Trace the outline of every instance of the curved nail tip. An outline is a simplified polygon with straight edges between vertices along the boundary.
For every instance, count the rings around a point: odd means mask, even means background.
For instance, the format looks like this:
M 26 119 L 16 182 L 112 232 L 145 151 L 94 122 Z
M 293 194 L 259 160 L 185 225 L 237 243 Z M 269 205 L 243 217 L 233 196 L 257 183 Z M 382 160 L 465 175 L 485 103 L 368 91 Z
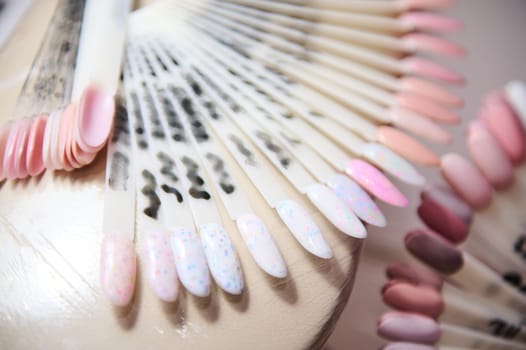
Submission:
M 217 284 L 225 291 L 231 294 L 238 295 L 243 292 L 244 284 L 240 265 L 235 248 L 228 235 L 221 225 L 214 223 L 201 225 L 200 230 L 201 240 L 204 252 L 207 259 L 210 271 Z
M 466 56 L 466 51 L 463 47 L 459 45 L 442 38 L 435 36 L 427 34 L 419 33 L 411 33 L 403 36 L 402 40 L 411 50 L 415 51 L 419 51 L 440 54 L 447 56 L 458 57 Z
M 269 275 L 278 278 L 283 278 L 287 276 L 287 268 L 283 258 L 273 238 L 269 233 L 265 224 L 260 218 L 253 214 L 248 213 L 242 215 L 237 218 L 236 223 L 241 236 L 255 261 L 258 266 Z
M 435 318 L 439 316 L 444 310 L 444 301 L 442 298 L 441 293 L 434 289 L 426 286 L 416 285 L 403 281 L 397 281 L 396 283 L 392 283 L 385 285 L 382 291 L 382 297 L 385 304 L 395 309 L 401 310 L 409 312 L 413 312 Z
M 444 9 L 452 6 L 454 0 L 403 0 L 401 1 L 405 6 L 405 7 L 409 9 L 428 10 L 435 10 Z
M 453 84 L 464 84 L 465 80 L 461 74 L 454 71 L 443 66 L 425 59 L 418 57 L 412 56 L 407 58 L 403 59 L 403 65 L 405 66 L 409 73 L 413 73 L 419 75 L 439 80 L 445 82 Z
M 330 259 L 333 255 L 332 250 L 327 242 L 318 226 L 304 208 L 296 202 L 292 200 L 282 200 L 276 207 L 279 216 L 299 243 L 309 252 L 314 255 L 324 259 Z
M 374 202 L 360 186 L 347 177 L 339 174 L 336 174 L 330 178 L 327 183 L 337 196 L 347 204 L 359 218 L 368 223 L 375 226 L 382 227 L 386 226 L 386 218 Z
M 428 344 L 434 344 L 439 338 L 441 334 L 440 327 L 436 321 L 430 317 L 415 313 L 396 311 L 389 311 L 382 315 L 378 323 L 377 330 L 379 335 L 390 340 L 414 342 Z
M 171 243 L 172 251 L 175 262 L 176 269 L 179 279 L 185 288 L 192 294 L 199 297 L 207 297 L 210 293 L 210 287 L 211 283 L 209 271 L 204 251 L 200 239 L 192 229 L 183 227 L 178 227 L 172 230 L 171 239 Z
M 451 92 L 444 88 L 434 83 L 415 77 L 411 76 L 401 77 L 400 82 L 402 86 L 402 90 L 413 94 L 418 95 L 424 96 L 432 100 L 445 105 L 452 107 L 463 107 L 464 101 L 461 97 L 457 96 Z
M 384 202 L 395 206 L 404 207 L 408 205 L 408 200 L 380 171 L 368 163 L 358 159 L 354 159 L 347 162 L 345 169 L 346 173 L 366 190 Z
M 396 96 L 396 100 L 399 107 L 398 109 L 406 109 L 427 117 L 443 124 L 458 124 L 461 120 L 459 116 L 429 99 L 416 94 L 398 93 Z
M 124 236 L 110 235 L 106 235 L 103 240 L 101 251 L 101 281 L 102 289 L 111 303 L 117 306 L 124 306 L 130 303 L 133 296 L 135 288 L 136 272 L 136 255 L 133 242 Z
M 366 143 L 362 150 L 363 156 L 387 172 L 401 180 L 409 184 L 419 186 L 423 186 L 426 180 L 410 163 L 387 148 L 381 145 L 374 143 Z
M 436 167 L 440 165 L 440 160 L 436 154 L 423 145 L 404 133 L 391 127 L 382 126 L 378 128 L 377 135 L 378 141 L 403 157 L 411 161 L 425 166 Z
M 169 240 L 169 235 L 159 231 L 154 231 L 146 234 L 144 240 L 144 257 L 146 272 L 150 285 L 158 297 L 162 300 L 168 302 L 172 302 L 176 300 L 178 295 L 178 279 L 173 255 Z
M 443 278 L 438 274 L 427 268 L 425 268 L 421 265 L 396 262 L 391 262 L 386 269 L 386 273 L 387 277 L 393 280 L 404 280 L 414 284 L 427 286 L 440 291 L 444 282 Z
M 9 136 L 11 128 L 11 124 L 6 124 L 0 127 L 0 181 L 3 181 L 5 179 L 6 173 L 4 166 L 4 156 L 6 148 L 6 146 Z
M 415 11 L 407 12 L 399 16 L 398 19 L 402 22 L 414 29 L 421 30 L 425 30 L 445 32 L 457 32 L 462 30 L 463 28 L 462 22 L 445 16 L 433 13 L 427 12 Z
M 437 350 L 437 348 L 433 346 L 429 345 L 415 343 L 405 342 L 393 342 L 391 343 L 386 345 L 380 350 Z
M 113 122 L 113 118 L 115 113 L 115 103 L 112 95 L 105 91 L 94 86 L 88 86 L 84 91 L 81 97 L 78 111 L 79 121 L 77 125 L 78 129 L 78 133 L 81 143 L 86 146 L 85 151 L 98 150 L 104 145 L 109 136 Z

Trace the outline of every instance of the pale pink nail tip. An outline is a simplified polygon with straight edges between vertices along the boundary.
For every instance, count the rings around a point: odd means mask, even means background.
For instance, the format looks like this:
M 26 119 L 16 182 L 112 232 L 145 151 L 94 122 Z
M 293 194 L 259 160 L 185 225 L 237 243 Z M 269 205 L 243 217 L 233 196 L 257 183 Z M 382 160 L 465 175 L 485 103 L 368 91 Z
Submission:
M 78 115 L 79 121 L 77 126 L 82 148 L 86 151 L 98 150 L 103 146 L 109 135 L 111 128 L 115 111 L 115 104 L 112 95 L 105 91 L 95 87 L 88 87 L 83 93 L 79 107 Z
M 460 31 L 463 27 L 461 22 L 457 20 L 441 15 L 436 14 L 428 12 L 414 11 L 416 12 L 407 12 L 398 17 L 404 23 L 406 23 L 416 29 L 425 30 L 433 30 L 445 32 L 449 32 Z
M 172 302 L 176 300 L 178 295 L 178 282 L 174 259 L 169 240 L 168 234 L 157 231 L 146 234 L 144 242 L 144 252 L 145 264 L 147 275 L 150 285 L 160 299 L 167 302 Z
M 111 303 L 117 306 L 125 306 L 130 302 L 134 294 L 136 275 L 136 255 L 133 242 L 124 237 L 113 235 L 108 235 L 103 239 L 101 254 L 101 281 L 102 289 Z

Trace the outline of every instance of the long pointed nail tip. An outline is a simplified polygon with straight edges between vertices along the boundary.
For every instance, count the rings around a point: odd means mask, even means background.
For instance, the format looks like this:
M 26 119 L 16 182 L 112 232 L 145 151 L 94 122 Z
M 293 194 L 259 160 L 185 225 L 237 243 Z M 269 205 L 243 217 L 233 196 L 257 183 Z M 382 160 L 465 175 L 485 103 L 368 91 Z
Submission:
M 192 294 L 199 297 L 207 297 L 210 293 L 211 282 L 207 263 L 200 239 L 192 229 L 183 227 L 179 227 L 172 230 L 171 242 L 172 250 L 179 279 L 185 288 Z
M 439 37 L 426 34 L 416 33 L 411 33 L 403 36 L 402 40 L 411 50 L 418 51 L 441 54 L 442 55 L 456 57 L 461 57 L 466 54 L 466 50 L 461 46 L 445 39 Z
M 403 60 L 403 64 L 409 72 L 416 74 L 454 84 L 463 84 L 465 81 L 464 77 L 460 74 L 451 69 L 445 67 L 436 63 L 417 57 L 412 56 L 407 58 Z
M 216 282 L 222 289 L 231 294 L 241 294 L 243 290 L 244 286 L 240 264 L 233 244 L 222 226 L 214 223 L 201 225 L 200 229 L 201 239 L 206 258 L 209 264 L 210 271 Z
M 357 159 L 355 159 L 348 162 L 345 169 L 346 173 L 353 179 L 372 194 L 386 203 L 396 206 L 404 207 L 408 205 L 408 200 L 380 171 L 368 163 Z
M 101 257 L 101 279 L 102 289 L 112 304 L 119 306 L 123 306 L 128 305 L 133 296 L 135 288 L 136 272 L 136 254 L 134 249 L 134 245 L 132 241 L 122 236 L 112 235 L 107 235 L 102 242 Z
M 401 83 L 404 91 L 427 97 L 439 103 L 444 104 L 451 107 L 462 107 L 464 104 L 464 100 L 460 97 L 436 84 L 416 77 L 408 76 L 401 78 Z
M 369 143 L 364 146 L 362 153 L 366 158 L 387 172 L 405 182 L 412 185 L 421 186 L 425 184 L 425 177 L 416 170 L 411 164 L 401 157 L 384 146 L 376 143 Z
M 260 218 L 253 214 L 248 213 L 242 215 L 237 218 L 236 223 L 240 233 L 245 243 L 258 266 L 266 272 L 271 275 L 278 278 L 284 278 L 287 274 L 287 268 L 279 250 L 274 240 L 268 231 L 264 223 Z
M 279 216 L 296 239 L 307 251 L 314 255 L 324 259 L 330 259 L 333 255 L 330 247 L 318 226 L 304 208 L 296 202 L 292 200 L 282 200 L 276 207 Z
M 428 12 L 415 11 L 405 13 L 398 17 L 401 22 L 405 23 L 415 29 L 422 30 L 426 30 L 446 32 L 457 32 L 462 30 L 463 28 L 462 22 L 458 21 L 458 20 L 441 15 Z

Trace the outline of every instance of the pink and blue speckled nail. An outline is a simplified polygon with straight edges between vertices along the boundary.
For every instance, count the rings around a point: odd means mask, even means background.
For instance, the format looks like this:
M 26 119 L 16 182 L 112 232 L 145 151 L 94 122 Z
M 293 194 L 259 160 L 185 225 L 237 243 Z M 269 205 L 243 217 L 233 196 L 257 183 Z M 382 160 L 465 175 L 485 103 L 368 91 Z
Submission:
M 176 300 L 178 295 L 178 282 L 174 259 L 169 240 L 169 235 L 163 232 L 157 231 L 146 233 L 144 241 L 144 257 L 146 273 L 150 286 L 161 300 L 168 302 L 172 302 Z
M 244 286 L 241 268 L 235 249 L 231 241 L 223 227 L 214 223 L 202 225 L 200 229 L 201 240 L 211 273 L 214 279 L 219 286 L 228 293 L 237 295 L 242 293 Z

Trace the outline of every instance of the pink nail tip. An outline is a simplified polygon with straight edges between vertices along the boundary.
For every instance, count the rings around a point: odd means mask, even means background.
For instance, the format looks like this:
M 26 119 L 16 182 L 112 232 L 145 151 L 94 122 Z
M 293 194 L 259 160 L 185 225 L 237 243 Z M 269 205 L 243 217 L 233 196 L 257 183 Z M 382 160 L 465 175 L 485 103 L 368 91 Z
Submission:
M 450 153 L 443 156 L 441 161 L 442 169 L 442 173 L 445 179 L 460 197 L 475 209 L 482 209 L 486 207 L 490 204 L 492 197 L 492 189 L 489 183 L 473 164 L 458 154 Z
M 134 293 L 136 276 L 136 255 L 133 242 L 124 237 L 113 235 L 108 235 L 103 239 L 101 254 L 101 284 L 104 292 L 112 304 L 119 306 L 125 306 L 130 302 Z
M 420 265 L 403 263 L 399 262 L 395 262 L 389 264 L 386 270 L 386 274 L 389 279 L 406 281 L 416 285 L 423 285 L 434 289 L 440 291 L 444 282 L 442 277 L 433 271 Z
M 37 117 L 33 122 L 28 141 L 28 144 L 26 152 L 26 165 L 28 172 L 29 176 L 36 176 L 43 172 L 45 168 L 42 156 L 43 149 L 42 144 L 43 144 L 44 132 L 46 126 L 47 120 L 47 115 L 42 115 Z
M 389 281 L 395 283 L 389 283 L 383 288 L 382 295 L 384 303 L 398 310 L 413 312 L 435 318 L 439 316 L 444 310 L 444 301 L 441 296 L 440 292 L 432 288 L 425 286 L 419 286 L 409 283 L 401 281 Z
M 4 164 L 4 160 L 7 142 L 10 134 L 11 126 L 10 124 L 5 124 L 7 125 L 3 125 L 0 129 L 0 181 L 4 180 L 6 176 L 6 170 Z
M 438 349 L 433 346 L 415 343 L 405 342 L 393 342 L 383 347 L 381 350 L 436 350 Z
M 400 93 L 396 97 L 399 106 L 404 107 L 408 109 L 426 116 L 438 122 L 443 123 L 447 123 L 456 124 L 460 122 L 460 117 L 454 113 L 450 112 L 448 109 L 444 108 L 432 101 L 424 97 L 413 94 L 404 93 Z
M 78 116 L 79 120 L 77 125 L 78 129 L 79 140 L 85 151 L 95 151 L 102 148 L 109 136 L 115 111 L 115 103 L 112 95 L 105 91 L 95 87 L 88 87 L 83 93 L 79 107 Z
M 6 141 L 4 155 L 3 164 L 4 174 L 7 179 L 11 180 L 16 178 L 16 171 L 14 163 L 15 156 L 16 150 L 16 145 L 20 132 L 21 126 L 20 122 L 16 122 L 11 125 L 8 136 Z
M 432 53 L 436 53 L 449 56 L 458 57 L 463 57 L 466 53 L 465 49 L 459 45 L 442 38 L 426 34 L 416 33 L 412 33 L 410 34 L 406 34 L 402 39 L 405 44 L 411 49 L 415 51 L 419 51 Z
M 396 312 L 388 312 L 383 314 L 378 324 L 378 331 L 379 335 L 390 340 L 414 342 L 428 344 L 434 344 L 439 338 L 441 334 L 440 328 L 436 321 L 429 317 L 414 313 Z
M 414 112 L 399 107 L 395 107 L 390 109 L 394 124 L 405 130 L 409 131 L 418 136 L 439 144 L 449 144 L 452 140 L 451 135 L 431 120 Z
M 414 29 L 423 30 L 437 31 L 444 32 L 456 32 L 462 30 L 462 23 L 459 21 L 445 16 L 427 12 L 414 11 L 416 12 L 408 12 L 402 15 L 398 18 L 404 23 L 406 23 Z
M 366 162 L 356 159 L 349 161 L 346 165 L 345 170 L 348 175 L 369 192 L 381 200 L 387 203 L 395 206 L 404 207 L 408 205 L 408 200 L 380 171 Z
M 167 302 L 173 302 L 177 299 L 178 293 L 178 282 L 174 258 L 171 247 L 168 234 L 157 231 L 146 234 L 144 242 L 144 259 L 148 280 L 150 285 L 160 299 Z
M 411 9 L 430 10 L 435 10 L 444 9 L 451 6 L 454 0 L 404 0 L 400 1 L 408 8 Z
M 26 155 L 27 145 L 29 134 L 31 129 L 32 123 L 31 119 L 23 119 L 21 123 L 19 134 L 15 147 L 14 160 L 13 162 L 16 175 L 16 178 L 21 179 L 27 177 Z
M 452 70 L 428 60 L 423 59 L 419 57 L 411 56 L 403 60 L 403 63 L 409 73 L 411 73 L 439 80 L 445 82 L 453 84 L 464 84 L 464 77 L 460 74 Z
M 400 82 L 404 91 L 417 95 L 424 96 L 441 104 L 446 106 L 453 107 L 462 107 L 464 103 L 463 99 L 459 97 L 438 85 L 434 83 L 416 77 L 409 76 L 401 78 Z

